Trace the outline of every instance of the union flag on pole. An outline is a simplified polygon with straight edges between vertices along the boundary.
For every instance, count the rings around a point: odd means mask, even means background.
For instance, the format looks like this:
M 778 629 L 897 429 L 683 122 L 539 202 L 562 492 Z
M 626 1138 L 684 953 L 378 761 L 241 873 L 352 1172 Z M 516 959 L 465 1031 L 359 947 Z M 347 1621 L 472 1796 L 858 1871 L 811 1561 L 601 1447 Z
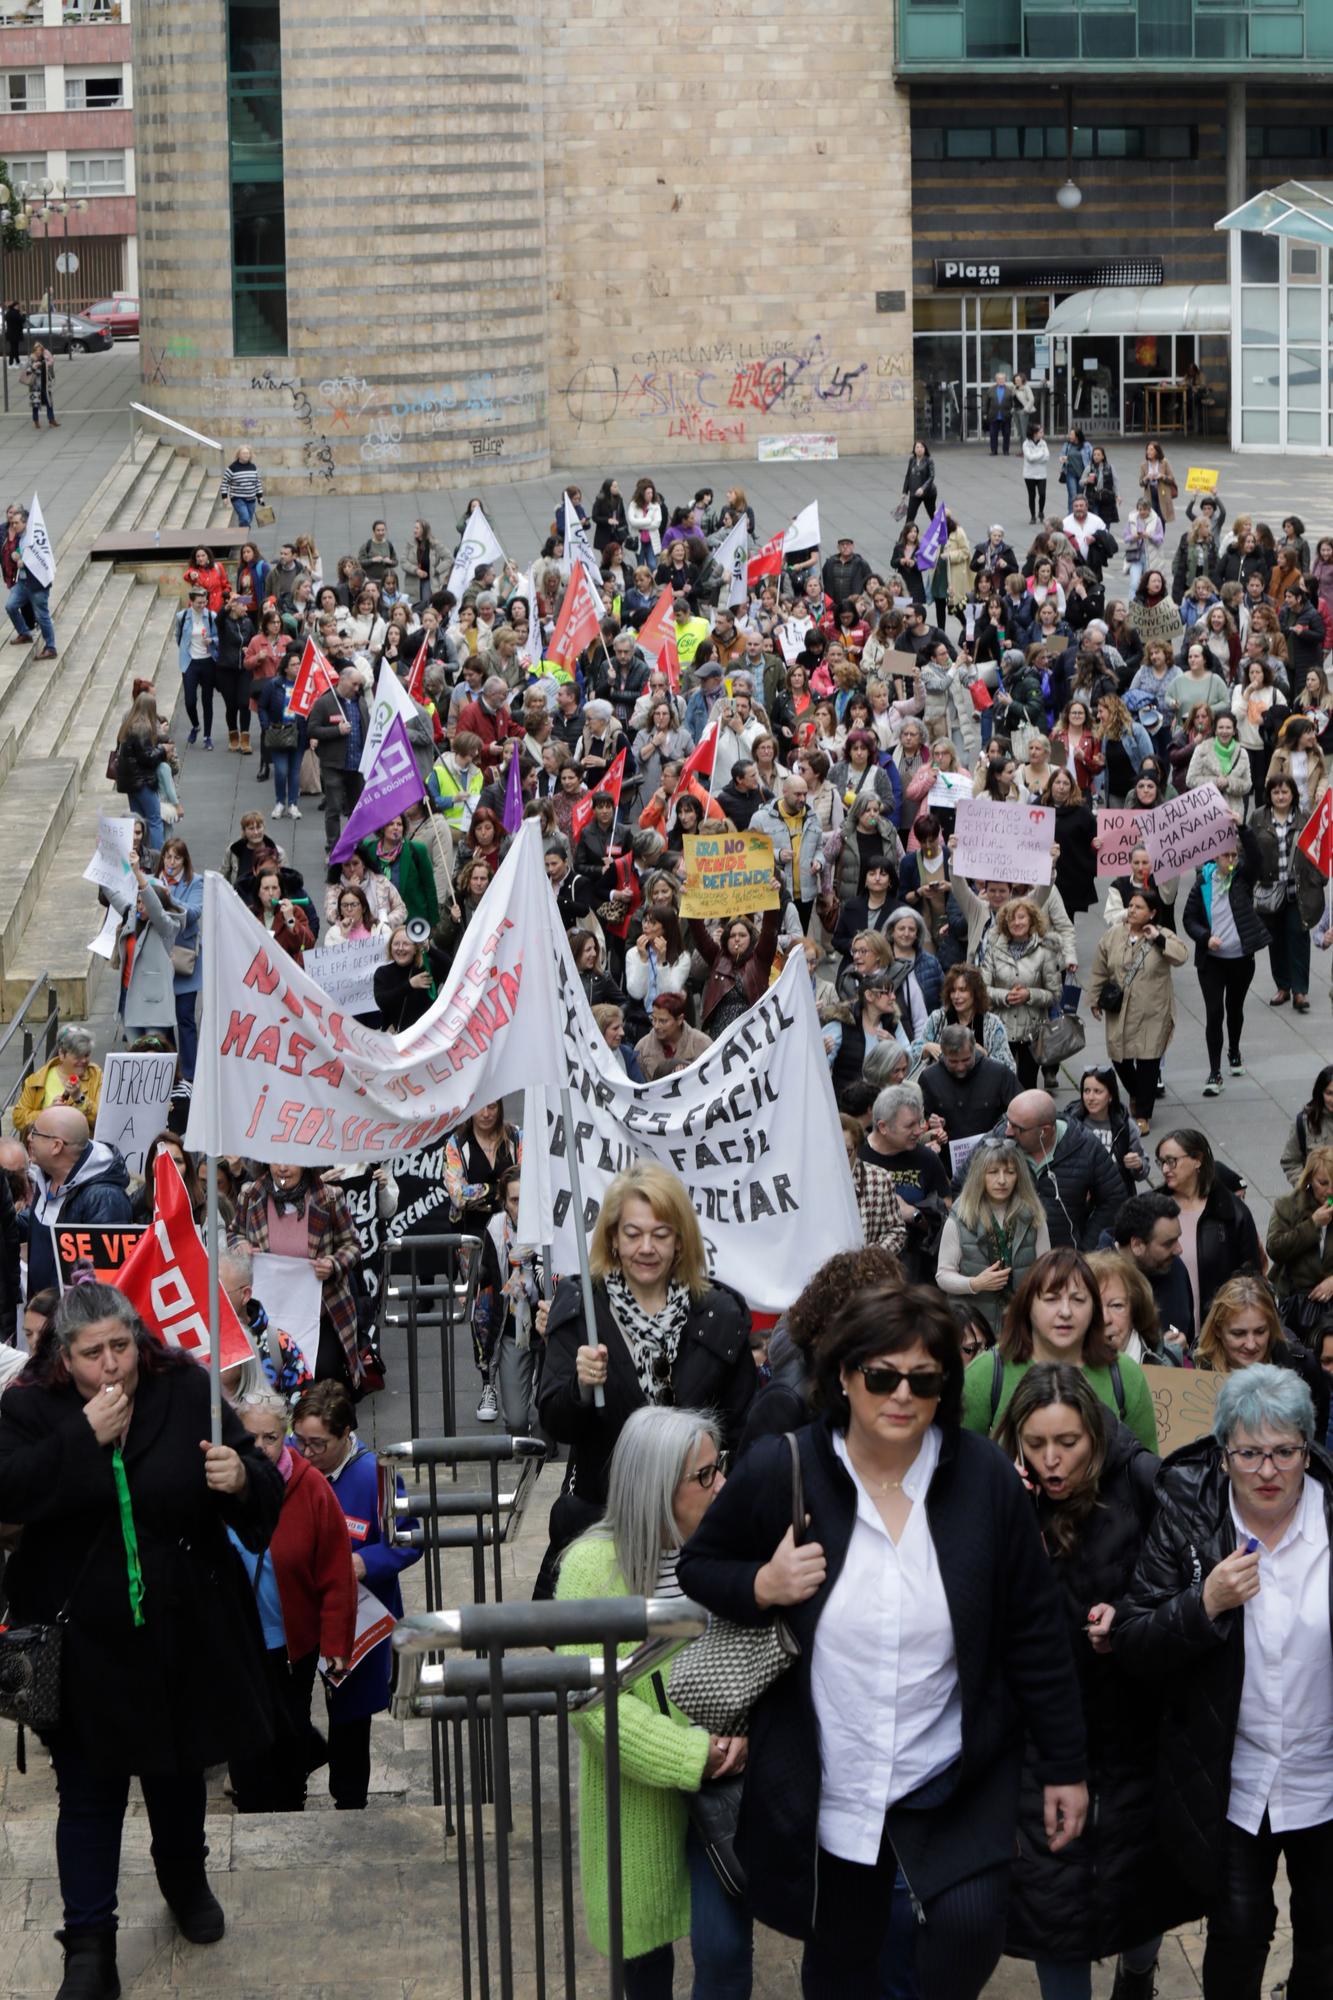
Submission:
M 336 689 L 337 677 L 327 659 L 311 639 L 307 638 L 297 676 L 292 688 L 289 704 L 292 713 L 307 719 L 315 702 L 322 694 Z
M 1324 877 L 1333 878 L 1333 786 L 1326 787 L 1319 805 L 1307 821 L 1298 837 L 1297 846 Z
M 428 642 L 428 637 L 424 633 L 405 683 L 407 692 L 414 702 L 424 707 L 427 699 L 424 687 L 424 675 Z
M 170 1153 L 163 1149 L 155 1157 L 154 1219 L 120 1272 L 117 1284 L 148 1327 L 165 1345 L 178 1347 L 206 1364 L 210 1350 L 208 1315 L 208 1257 L 193 1219 L 186 1186 Z M 252 1358 L 254 1349 L 224 1289 L 219 1287 L 220 1365 L 224 1370 Z
M 570 668 L 579 654 L 598 637 L 603 606 L 582 565 L 575 562 L 572 568 L 546 657 Z
M 785 531 L 771 538 L 748 561 L 746 571 L 747 586 L 752 588 L 766 575 L 777 575 L 781 573 L 785 536 Z
M 666 676 L 672 693 L 678 695 L 680 687 L 680 666 L 674 617 L 674 595 L 669 587 L 664 589 L 638 634 L 639 644 L 662 669 Z
M 609 794 L 614 798 L 616 815 L 618 816 L 626 762 L 626 751 L 623 747 L 602 778 L 584 799 L 578 801 L 571 812 L 571 845 L 576 845 L 592 816 L 594 802 L 597 796 Z

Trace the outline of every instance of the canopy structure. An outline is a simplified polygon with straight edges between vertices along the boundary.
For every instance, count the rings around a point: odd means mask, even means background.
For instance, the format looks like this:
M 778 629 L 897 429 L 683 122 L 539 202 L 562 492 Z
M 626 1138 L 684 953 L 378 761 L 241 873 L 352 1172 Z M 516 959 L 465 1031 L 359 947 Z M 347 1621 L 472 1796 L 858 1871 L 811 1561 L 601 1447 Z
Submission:
M 1214 225 L 1218 230 L 1251 232 L 1266 235 L 1287 237 L 1300 241 L 1333 248 L 1333 182 L 1304 183 L 1291 180 L 1275 189 L 1260 193 Z
M 1195 333 L 1228 335 L 1231 324 L 1230 290 L 1226 285 L 1168 285 L 1143 287 L 1101 287 L 1073 293 L 1055 307 L 1046 324 L 1045 333 L 1063 336 Z

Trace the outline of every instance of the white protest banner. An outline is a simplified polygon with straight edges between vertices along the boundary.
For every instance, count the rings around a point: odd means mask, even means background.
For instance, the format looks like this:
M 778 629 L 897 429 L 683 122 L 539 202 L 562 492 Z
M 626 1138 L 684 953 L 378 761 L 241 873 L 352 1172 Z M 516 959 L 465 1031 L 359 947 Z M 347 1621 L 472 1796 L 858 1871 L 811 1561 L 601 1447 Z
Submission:
M 387 962 L 387 947 L 382 936 L 335 941 L 304 953 L 305 967 L 334 1005 L 353 1015 L 375 1010 L 374 981 L 376 970 Z
M 38 497 L 34 491 L 27 527 L 22 540 L 21 550 L 23 566 L 30 571 L 40 584 L 49 589 L 55 578 L 55 557 Z
M 794 664 L 804 647 L 807 627 L 785 620 L 777 629 L 777 637 L 784 660 L 788 666 Z
M 315 1371 L 318 1352 L 322 1287 L 309 1258 L 278 1255 L 270 1252 L 254 1251 L 253 1256 L 253 1289 L 274 1328 L 288 1334 L 298 1345 L 312 1375 Z
M 1151 812 L 1098 808 L 1096 814 L 1096 826 L 1098 839 L 1096 875 L 1100 878 L 1129 874 L 1133 849 L 1143 844 L 1144 829 L 1151 823 Z
M 525 821 L 468 926 L 447 979 L 424 1017 L 399 1036 L 357 1024 L 281 949 L 219 875 L 206 875 L 203 926 L 203 1021 L 186 1144 L 206 1156 L 236 1153 L 269 1162 L 324 1166 L 368 1156 L 381 1160 L 429 1147 L 475 1108 L 534 1082 L 557 1083 L 562 1076 L 557 950 L 568 952 L 542 862 L 540 829 L 536 820 Z
M 97 847 L 93 856 L 83 872 L 83 878 L 112 895 L 119 895 L 124 901 L 133 895 L 134 885 L 129 862 L 133 847 L 134 818 L 99 814 Z
M 969 799 L 959 802 L 956 823 L 957 844 L 950 863 L 955 873 L 982 879 L 998 879 L 1032 885 L 1050 884 L 1052 877 L 1051 847 L 1054 841 L 1055 817 L 1054 809 L 982 799 Z
M 698 1213 L 714 1277 L 738 1289 L 756 1311 L 783 1311 L 826 1257 L 863 1242 L 808 974 L 800 954 L 792 954 L 780 980 L 690 1067 L 642 1086 L 631 1083 L 600 1036 L 562 937 L 559 956 L 562 1039 L 575 1118 L 575 1134 L 567 1136 L 557 1094 L 530 1089 L 524 1101 L 525 1147 L 518 1238 L 553 1244 L 555 1270 L 568 1274 L 577 1270 L 577 1231 L 590 1231 L 611 1179 L 639 1160 L 655 1160 L 680 1176 Z M 568 1164 L 570 1137 L 577 1146 L 585 1214 L 572 1209 Z
M 838 439 L 836 434 L 807 433 L 763 437 L 758 440 L 757 462 L 835 460 L 838 456 Z
M 962 1178 L 972 1155 L 987 1135 L 983 1133 L 949 1142 L 949 1151 L 951 1175 L 956 1181 Z
M 584 571 L 594 591 L 599 591 L 601 582 L 601 565 L 591 541 L 587 524 L 580 516 L 567 491 L 563 495 L 564 546 L 567 557 L 577 562 Z
M 726 602 L 732 606 L 744 604 L 748 597 L 747 576 L 749 541 L 748 517 L 743 513 L 733 529 L 715 551 L 715 558 L 724 577 L 729 578 Z
M 504 552 L 482 509 L 478 505 L 467 517 L 464 523 L 462 538 L 455 554 L 447 586 L 457 603 L 461 604 L 464 591 L 473 581 L 477 567 L 483 564 L 500 567 L 504 561 Z
M 353 1648 L 347 1663 L 347 1672 L 351 1671 L 378 1645 L 383 1643 L 391 1634 L 397 1621 L 384 1605 L 362 1582 L 358 1582 Z M 328 1673 L 330 1661 L 325 1655 L 319 1662 L 320 1671 Z
M 1223 794 L 1211 785 L 1199 786 L 1157 806 L 1147 818 L 1146 841 L 1155 875 L 1175 876 L 1239 845 L 1237 825 Z
M 369 778 L 395 715 L 401 715 L 406 729 L 421 713 L 399 676 L 387 662 L 382 662 L 376 683 L 369 724 L 358 769 L 362 778 Z
M 926 806 L 931 807 L 942 807 L 952 810 L 957 808 L 960 802 L 971 800 L 973 789 L 972 775 L 966 772 L 938 770 L 935 774 L 931 789 L 926 798 Z
M 117 1147 L 132 1174 L 142 1174 L 149 1144 L 166 1126 L 176 1070 L 176 1056 L 170 1052 L 139 1052 L 112 1050 L 106 1056 L 93 1138 Z

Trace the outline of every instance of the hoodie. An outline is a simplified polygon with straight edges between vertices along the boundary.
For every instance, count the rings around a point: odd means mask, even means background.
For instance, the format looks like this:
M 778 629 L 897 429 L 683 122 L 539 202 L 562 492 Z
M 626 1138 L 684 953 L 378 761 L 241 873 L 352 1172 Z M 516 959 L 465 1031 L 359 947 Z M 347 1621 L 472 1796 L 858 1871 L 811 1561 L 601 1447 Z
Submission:
M 28 1295 L 59 1283 L 53 1231 L 57 1224 L 122 1224 L 132 1221 L 128 1171 L 119 1150 L 105 1143 L 91 1140 L 60 1189 L 51 1189 L 42 1170 L 34 1162 L 28 1171 L 34 1191 L 30 1212 L 28 1272 Z

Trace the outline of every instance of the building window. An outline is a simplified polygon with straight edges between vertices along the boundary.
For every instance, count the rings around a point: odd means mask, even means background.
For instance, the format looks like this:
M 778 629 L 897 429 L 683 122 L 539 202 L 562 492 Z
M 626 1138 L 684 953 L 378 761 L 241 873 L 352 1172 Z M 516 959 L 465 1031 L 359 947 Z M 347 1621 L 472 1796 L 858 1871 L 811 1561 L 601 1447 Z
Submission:
M 44 70 L 29 71 L 11 71 L 3 73 L 3 90 L 0 94 L 0 111 L 12 113 L 44 112 L 46 107 Z
M 39 185 L 47 176 L 47 159 L 45 154 L 26 156 L 10 156 L 6 164 L 9 186 L 16 192 L 21 193 L 25 185 Z
M 65 74 L 65 110 L 93 110 L 122 107 L 124 100 L 123 70 L 117 67 L 94 70 L 74 70 L 67 68 Z
M 1066 134 L 1063 126 L 979 126 L 951 124 L 937 127 L 923 122 L 912 125 L 911 156 L 920 161 L 995 159 L 1064 162 L 1066 155 Z M 1075 126 L 1071 135 L 1074 160 L 1188 159 L 1197 155 L 1197 127 L 1153 124 L 1147 127 Z
M 68 154 L 68 187 L 71 196 L 86 197 L 124 193 L 126 186 L 124 152 L 102 154 Z
M 287 281 L 285 243 L 281 28 L 279 0 L 228 0 L 228 101 L 233 293 L 233 346 L 236 356 L 279 356 L 288 353 Z

